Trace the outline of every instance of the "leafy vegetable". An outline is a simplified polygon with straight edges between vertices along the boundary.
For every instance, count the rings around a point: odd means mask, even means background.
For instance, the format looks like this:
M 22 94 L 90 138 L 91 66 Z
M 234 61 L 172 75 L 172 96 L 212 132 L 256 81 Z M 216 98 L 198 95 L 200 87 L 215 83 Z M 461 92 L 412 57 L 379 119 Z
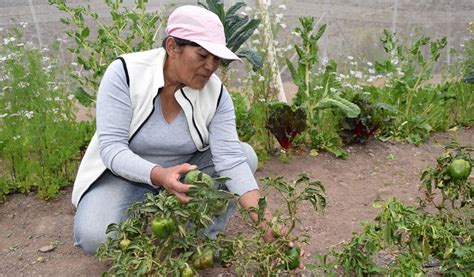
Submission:
M 266 126 L 270 131 L 277 139 L 281 146 L 286 150 L 287 150 L 292 146 L 292 142 L 297 135 L 305 130 L 306 126 L 306 115 L 304 111 L 300 108 L 294 110 L 288 105 L 282 102 L 274 102 L 269 104 L 269 110 L 267 122 Z

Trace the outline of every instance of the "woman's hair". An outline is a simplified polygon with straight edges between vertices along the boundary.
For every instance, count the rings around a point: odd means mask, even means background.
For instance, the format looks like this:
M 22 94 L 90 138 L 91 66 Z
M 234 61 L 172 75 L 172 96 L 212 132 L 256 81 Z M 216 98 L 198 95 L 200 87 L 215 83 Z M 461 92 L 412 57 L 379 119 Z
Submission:
M 199 47 L 200 45 L 196 43 L 189 40 L 178 38 L 170 36 L 169 36 L 165 38 L 164 38 L 162 42 L 162 47 L 165 48 L 166 48 L 166 42 L 168 38 L 170 38 L 174 39 L 175 42 L 178 47 L 186 46 L 187 45 L 195 47 Z

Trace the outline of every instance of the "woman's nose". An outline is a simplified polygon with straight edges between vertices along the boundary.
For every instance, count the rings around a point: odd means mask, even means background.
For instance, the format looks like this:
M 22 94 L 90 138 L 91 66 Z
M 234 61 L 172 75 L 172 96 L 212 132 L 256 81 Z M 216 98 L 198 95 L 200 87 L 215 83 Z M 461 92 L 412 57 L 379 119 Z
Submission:
M 220 62 L 220 58 L 217 57 L 213 55 L 209 55 L 207 59 L 205 64 L 205 68 L 213 72 L 216 71 L 219 66 Z

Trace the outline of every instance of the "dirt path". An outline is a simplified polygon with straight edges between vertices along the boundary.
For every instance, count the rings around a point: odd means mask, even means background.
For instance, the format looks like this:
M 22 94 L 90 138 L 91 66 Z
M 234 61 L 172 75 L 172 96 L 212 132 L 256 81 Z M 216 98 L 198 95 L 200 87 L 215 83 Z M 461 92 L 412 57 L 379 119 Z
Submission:
M 329 247 L 350 239 L 352 232 L 361 230 L 360 223 L 374 218 L 378 211 L 371 206 L 374 200 L 395 196 L 407 203 L 416 203 L 420 173 L 425 166 L 435 164 L 437 156 L 444 151 L 443 145 L 455 138 L 462 144 L 474 144 L 474 128 L 452 132 L 435 134 L 429 142 L 419 147 L 398 143 L 384 143 L 371 140 L 367 145 L 347 147 L 350 154 L 348 160 L 339 160 L 325 152 L 315 157 L 307 155 L 295 156 L 289 164 L 283 163 L 276 158 L 271 159 L 258 173 L 257 177 L 284 175 L 287 181 L 295 180 L 300 173 L 306 173 L 313 179 L 322 181 L 326 188 L 328 206 L 325 214 L 314 214 L 309 207 L 302 207 L 299 212 L 299 216 L 302 220 L 301 228 L 307 229 L 311 235 L 310 244 L 304 248 L 306 252 L 305 262 L 311 262 L 311 255 L 317 252 L 323 252 Z M 11 195 L 4 204 L 0 204 L 0 276 L 99 276 L 102 272 L 107 270 L 107 266 L 93 257 L 84 255 L 81 251 L 73 246 L 73 209 L 70 203 L 71 187 L 67 187 L 56 202 L 46 202 L 38 199 L 32 195 Z M 235 216 L 228 227 L 230 233 L 242 229 L 240 217 Z M 278 209 L 281 203 L 275 195 L 269 195 L 272 210 Z M 214 276 L 227 270 L 217 268 L 206 272 L 202 275 Z M 39 249 L 52 243 L 57 246 L 51 252 L 41 253 Z

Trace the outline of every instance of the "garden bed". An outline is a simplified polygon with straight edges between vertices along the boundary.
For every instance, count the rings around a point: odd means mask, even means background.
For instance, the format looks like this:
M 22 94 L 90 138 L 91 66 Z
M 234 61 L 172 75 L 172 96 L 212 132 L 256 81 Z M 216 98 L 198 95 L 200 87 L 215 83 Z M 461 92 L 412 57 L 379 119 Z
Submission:
M 276 158 L 271 158 L 257 173 L 258 178 L 282 175 L 288 180 L 295 180 L 300 173 L 307 173 L 311 178 L 322 181 L 326 188 L 328 206 L 324 214 L 313 214 L 310 208 L 301 207 L 298 217 L 303 221 L 300 226 L 311 235 L 310 244 L 304 247 L 306 254 L 304 263 L 314 263 L 312 256 L 316 253 L 323 253 L 330 247 L 350 240 L 352 232 L 362 231 L 360 223 L 373 219 L 378 212 L 372 205 L 374 201 L 386 199 L 392 195 L 408 204 L 417 204 L 418 188 L 421 171 L 428 165 L 435 165 L 437 156 L 444 151 L 444 145 L 452 139 L 456 139 L 462 144 L 471 144 L 474 140 L 474 128 L 459 131 L 434 134 L 429 142 L 418 147 L 412 145 L 371 140 L 367 145 L 356 145 L 345 148 L 350 153 L 347 160 L 338 159 L 328 153 L 322 153 L 315 157 L 305 153 L 295 155 L 289 163 L 284 163 Z M 108 268 L 106 264 L 99 262 L 98 258 L 85 255 L 73 245 L 73 219 L 74 211 L 70 201 L 72 188 L 69 186 L 60 193 L 59 199 L 52 201 L 39 200 L 33 193 L 26 195 L 17 194 L 8 196 L 7 201 L 0 206 L 0 255 L 4 258 L 0 260 L 0 276 L 98 276 Z M 232 220 L 227 231 L 230 234 L 244 230 L 241 219 L 236 215 Z M 214 268 L 201 273 L 208 276 L 231 272 L 229 268 Z M 273 195 L 269 194 L 271 210 L 280 209 L 280 200 Z M 54 245 L 49 250 L 42 247 Z M 40 249 L 50 251 L 41 253 Z

